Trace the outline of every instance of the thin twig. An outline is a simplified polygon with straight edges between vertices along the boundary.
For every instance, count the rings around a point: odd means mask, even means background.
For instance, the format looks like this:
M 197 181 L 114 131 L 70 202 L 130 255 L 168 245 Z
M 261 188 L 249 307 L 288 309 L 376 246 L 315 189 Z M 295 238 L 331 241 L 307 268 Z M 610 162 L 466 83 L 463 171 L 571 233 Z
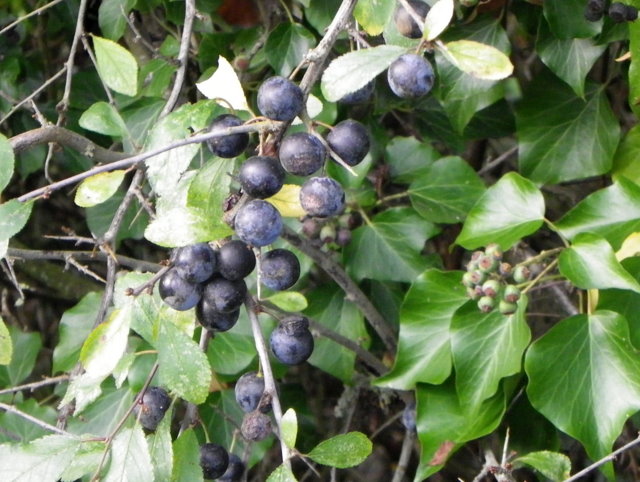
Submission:
M 478 171 L 478 175 L 482 175 L 490 171 L 495 167 L 507 160 L 512 156 L 519 150 L 517 145 L 504 152 L 496 158 L 489 162 Z
M 414 444 L 415 436 L 415 432 L 412 430 L 406 430 L 404 439 L 399 460 L 393 477 L 392 482 L 402 482 L 404 478 L 410 459 Z
M 88 55 L 97 72 L 98 70 L 98 63 L 96 58 L 91 47 L 88 42 L 86 36 L 82 35 L 81 38 L 82 43 Z M 101 76 L 99 75 L 99 79 L 101 82 L 104 91 L 111 105 L 115 106 L 115 100 L 111 91 L 111 90 Z
M 12 413 L 31 422 L 40 427 L 44 429 L 58 434 L 67 436 L 71 437 L 75 439 L 79 439 L 79 437 L 66 431 L 49 424 L 29 414 L 24 412 L 13 406 L 0 402 L 0 410 L 3 410 L 9 413 Z
M 564 482 L 572 482 L 586 475 L 600 466 L 608 462 L 613 460 L 619 454 L 635 446 L 640 444 L 640 433 L 637 438 L 614 451 L 610 454 L 606 456 L 595 462 L 589 466 L 563 481 Z
M 0 390 L 0 395 L 22 391 L 26 390 L 33 391 L 36 389 L 46 386 L 58 383 L 69 379 L 69 375 L 61 375 L 56 377 L 46 378 L 38 382 L 34 382 L 5 389 Z
M 27 19 L 35 15 L 39 15 L 39 14 L 63 1 L 64 0 L 54 0 L 36 9 L 25 15 L 18 18 L 14 21 L 5 27 L 0 31 L 0 36 L 18 24 Z

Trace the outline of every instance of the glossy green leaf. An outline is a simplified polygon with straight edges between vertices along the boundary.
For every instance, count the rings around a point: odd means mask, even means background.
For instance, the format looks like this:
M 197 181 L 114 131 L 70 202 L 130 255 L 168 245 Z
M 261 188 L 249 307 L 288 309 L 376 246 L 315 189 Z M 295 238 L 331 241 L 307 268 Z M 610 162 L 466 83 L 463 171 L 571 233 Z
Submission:
M 334 59 L 323 73 L 321 84 L 322 93 L 326 100 L 333 102 L 338 100 L 346 95 L 363 87 L 371 80 L 388 68 L 392 62 L 405 52 L 405 48 L 389 45 L 379 46 L 350 52 Z
M 7 138 L 4 135 L 0 134 L 0 193 L 7 186 L 10 181 L 14 171 L 14 167 L 15 159 L 13 149 Z
M 81 207 L 92 207 L 105 201 L 115 194 L 124 179 L 126 171 L 122 170 L 113 171 L 98 174 L 85 179 L 78 187 L 74 200 L 77 205 Z
M 361 463 L 371 454 L 372 448 L 372 443 L 362 432 L 350 432 L 349 433 L 335 436 L 322 442 L 312 449 L 307 455 L 313 461 L 320 464 L 340 468 L 345 468 L 357 466 Z
M 191 428 L 183 432 L 176 440 L 173 444 L 173 472 L 171 477 L 171 481 L 179 482 L 180 481 L 187 481 L 199 482 L 203 481 L 203 473 L 200 464 L 200 455 L 199 444 L 194 432 Z
M 22 230 L 22 228 L 26 225 L 31 213 L 33 205 L 32 201 L 25 202 L 23 203 L 14 199 L 13 199 L 1 204 L 0 205 L 0 239 L 4 240 L 10 238 Z
M 470 250 L 492 243 L 498 243 L 505 251 L 522 238 L 535 232 L 543 223 L 545 207 L 544 199 L 540 191 L 533 183 L 514 172 L 505 175 L 495 184 L 489 188 L 470 211 L 458 237 L 456 243 Z
M 58 480 L 65 469 L 72 461 L 82 441 L 76 438 L 60 435 L 49 435 L 34 441 L 27 445 L 14 445 L 6 444 L 0 445 L 0 480 L 8 482 L 18 482 L 34 480 L 51 481 Z
M 101 32 L 109 39 L 115 41 L 119 40 L 122 36 L 127 26 L 127 16 L 135 4 L 136 0 L 105 0 L 101 2 L 98 13 L 98 20 Z
M 569 478 L 571 469 L 571 460 L 565 455 L 557 452 L 545 451 L 540 451 L 536 452 L 532 452 L 514 459 L 511 463 L 520 465 L 522 464 L 530 466 L 547 478 L 555 482 L 559 482 Z
M 131 428 L 124 428 L 116 435 L 111 446 L 110 455 L 110 462 L 108 470 L 104 478 L 104 482 L 138 481 L 153 480 L 153 468 L 149 452 L 149 448 L 141 426 L 136 424 Z
M 82 114 L 78 122 L 85 129 L 109 136 L 122 137 L 127 134 L 127 128 L 122 118 L 114 106 L 106 102 L 101 101 L 94 104 Z
M 256 357 L 255 344 L 252 335 L 239 334 L 232 331 L 218 334 L 210 341 L 209 348 L 207 352 L 208 358 L 215 373 L 228 374 L 236 374 L 247 368 Z
M 639 107 L 640 103 L 640 25 L 635 22 L 630 22 L 628 27 L 629 37 L 629 49 L 631 56 L 631 61 L 628 72 L 629 80 L 629 95 L 628 99 L 629 105 L 634 113 L 637 115 L 640 111 Z
M 38 355 L 42 347 L 42 341 L 39 333 L 33 332 L 24 332 L 11 324 L 7 327 L 10 336 L 14 355 L 9 364 L 0 366 L 0 386 L 5 388 L 17 385 L 28 377 L 34 368 Z
M 463 221 L 471 209 L 485 191 L 484 183 L 473 169 L 462 158 L 451 156 L 442 158 L 426 167 L 421 174 L 410 186 L 408 191 L 412 205 L 424 219 L 437 223 L 455 223 Z
M 293 291 L 283 291 L 270 296 L 266 299 L 283 310 L 290 312 L 297 312 L 302 311 L 307 308 L 308 302 L 306 298 L 302 293 Z
M 566 319 L 555 325 L 529 348 L 525 360 L 525 369 L 529 379 L 527 392 L 532 405 L 546 417 L 559 429 L 580 441 L 585 447 L 590 457 L 596 460 L 611 452 L 613 443 L 620 434 L 627 418 L 640 408 L 640 361 L 635 350 L 629 342 L 629 328 L 626 320 L 619 314 L 607 311 L 597 311 L 591 315 L 579 315 Z
M 155 481 L 170 480 L 173 468 L 173 450 L 171 432 L 170 433 L 172 418 L 169 412 L 161 421 L 154 433 L 147 436 L 147 442 L 154 472 Z
M 619 138 L 620 130 L 618 122 L 612 112 L 603 90 L 588 83 L 585 100 L 580 98 L 565 84 L 551 75 L 541 75 L 525 93 L 524 99 L 518 103 L 516 110 L 517 132 L 519 140 L 519 157 L 520 173 L 537 183 L 555 183 L 603 174 L 609 171 Z
M 429 266 L 428 259 L 420 254 L 425 242 L 440 232 L 439 228 L 433 224 L 421 218 L 412 208 L 405 207 L 389 209 L 375 216 L 368 222 L 354 231 L 351 242 L 345 247 L 344 256 L 349 262 L 350 273 L 357 279 L 369 278 L 378 280 L 405 281 L 410 282 Z M 393 270 L 389 270 L 389 266 L 394 266 Z
M 381 34 L 388 19 L 393 14 L 395 6 L 394 2 L 390 2 L 385 0 L 358 0 L 354 10 L 353 15 L 360 27 L 364 29 L 369 35 L 376 36 Z M 311 2 L 314 3 L 325 3 L 323 2 Z
M 199 349 L 199 345 L 178 328 L 170 321 L 160 321 L 157 339 L 158 359 L 160 365 L 159 372 L 159 377 L 161 381 L 167 388 L 180 397 L 194 404 L 199 404 L 204 402 L 209 392 L 209 387 L 211 380 L 211 370 L 206 355 Z
M 578 97 L 584 97 L 585 79 L 594 64 L 606 48 L 606 44 L 598 44 L 591 38 L 557 38 L 551 33 L 546 22 L 541 22 L 538 37 L 537 48 L 541 59 L 553 72 L 570 86 Z
M 425 172 L 430 164 L 440 158 L 440 154 L 427 142 L 422 142 L 413 137 L 395 137 L 386 145 L 385 154 L 385 160 L 390 168 L 390 176 L 396 181 L 400 183 L 409 183 L 415 179 L 423 177 Z
M 497 392 L 501 379 L 521 372 L 522 356 L 531 338 L 531 333 L 525 319 L 525 314 L 527 301 L 524 296 L 518 303 L 518 309 L 513 315 L 505 316 L 495 310 L 489 313 L 481 313 L 475 301 L 470 301 L 458 310 L 451 321 L 451 346 L 456 374 L 456 386 L 461 404 L 470 407 L 478 406 Z
M 267 482 L 297 482 L 297 480 L 291 470 L 291 469 L 284 465 L 281 465 L 275 469 L 268 477 Z
M 0 318 L 0 365 L 8 365 L 12 359 L 13 347 L 10 333 L 1 317 Z
M 93 36 L 93 44 L 95 52 L 97 67 L 100 77 L 107 86 L 116 92 L 129 96 L 135 96 L 137 92 L 138 82 L 137 83 L 138 65 L 134 56 L 125 48 L 109 39 Z
M 271 32 L 266 42 L 265 51 L 267 60 L 277 74 L 285 77 L 289 75 L 304 58 L 307 53 L 315 44 L 315 37 L 303 26 L 296 23 L 282 22 Z
M 570 247 L 564 250 L 559 257 L 559 271 L 578 287 L 582 289 L 599 289 L 612 288 L 627 289 L 640 293 L 640 284 L 621 265 L 617 260 L 610 244 L 604 239 L 594 234 L 584 233 L 575 237 Z
M 501 80 L 511 75 L 513 71 L 513 66 L 508 56 L 493 46 L 470 40 L 458 40 L 446 43 L 439 51 L 455 66 L 467 74 L 479 79 L 490 80 Z
M 440 384 L 448 378 L 451 372 L 452 362 L 450 342 L 450 326 L 453 315 L 458 308 L 469 300 L 462 282 L 462 273 L 458 271 L 447 272 L 431 269 L 420 275 L 411 286 L 401 306 L 398 350 L 393 368 L 390 372 L 377 380 L 375 384 L 401 390 L 409 390 L 415 388 L 417 382 Z
M 602 21 L 592 22 L 586 20 L 583 15 L 585 4 L 582 0 L 546 0 L 543 4 L 543 9 L 545 17 L 548 22 L 551 29 L 556 37 L 560 39 L 581 38 L 591 37 L 599 33 L 602 25 Z
M 346 299 L 342 291 L 333 286 L 325 285 L 309 293 L 309 307 L 305 310 L 305 314 L 329 328 L 350 339 L 358 342 L 363 348 L 368 348 L 370 337 L 366 329 L 362 315 L 355 305 Z M 354 372 L 355 354 L 325 337 L 317 337 L 315 341 L 314 351 L 308 361 L 313 365 L 330 374 L 348 383 L 352 380 Z
M 594 192 L 579 203 L 555 224 L 563 236 L 570 240 L 574 239 L 578 234 L 588 232 L 604 237 L 615 249 L 619 248 L 626 237 L 630 234 L 640 229 L 640 186 L 629 181 L 623 177 L 619 177 L 612 185 Z
M 291 448 L 295 447 L 298 429 L 298 424 L 296 412 L 293 408 L 289 408 L 283 415 L 281 421 L 281 434 L 282 438 L 287 446 Z
M 453 380 L 449 379 L 446 383 L 439 385 L 418 384 L 416 392 L 417 406 L 417 430 L 421 448 L 419 465 L 414 480 L 418 482 L 423 480 L 430 475 L 440 470 L 449 457 L 464 443 L 492 432 L 500 424 L 505 408 L 505 394 L 500 393 L 476 406 L 470 407 L 463 404 L 458 400 Z
M 85 340 L 91 332 L 101 303 L 101 293 L 89 293 L 82 298 L 76 305 L 64 312 L 59 324 L 59 340 L 53 352 L 53 373 L 60 372 L 70 371 L 78 360 L 81 348 Z
M 423 38 L 429 41 L 436 39 L 447 27 L 451 21 L 454 11 L 454 5 L 453 0 L 438 0 L 431 8 L 427 14 L 424 23 Z
M 614 157 L 612 170 L 614 178 L 625 177 L 637 184 L 640 184 L 640 126 L 636 125 L 627 132 L 620 143 Z

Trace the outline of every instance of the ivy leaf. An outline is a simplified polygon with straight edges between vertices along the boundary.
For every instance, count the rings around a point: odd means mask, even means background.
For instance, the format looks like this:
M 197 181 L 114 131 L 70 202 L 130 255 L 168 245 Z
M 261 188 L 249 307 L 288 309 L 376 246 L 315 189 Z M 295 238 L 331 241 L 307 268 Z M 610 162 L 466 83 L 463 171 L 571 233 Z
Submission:
M 458 310 L 451 321 L 451 345 L 456 374 L 456 386 L 461 404 L 470 407 L 478 406 L 496 393 L 502 379 L 520 372 L 522 356 L 531 338 L 531 333 L 525 319 L 527 301 L 524 296 L 518 303 L 518 310 L 512 315 L 503 315 L 496 310 L 486 314 L 480 312 L 475 301 L 470 301 Z
M 350 433 L 335 436 L 322 442 L 312 449 L 306 456 L 317 463 L 339 468 L 346 468 L 353 467 L 360 464 L 371 454 L 372 448 L 372 443 L 362 432 L 348 432 Z
M 385 152 L 385 160 L 390 168 L 390 176 L 396 181 L 400 183 L 409 183 L 416 179 L 424 177 L 424 174 L 429 165 L 440 158 L 440 154 L 427 142 L 422 142 L 412 137 L 396 137 L 387 144 Z
M 592 37 L 599 33 L 602 26 L 602 21 L 593 22 L 587 21 L 582 13 L 584 11 L 585 5 L 582 0 L 548 0 L 543 3 L 543 11 L 551 29 L 556 37 L 560 39 L 581 38 Z
M 640 293 L 640 285 L 618 262 L 611 246 L 606 240 L 596 235 L 588 233 L 584 233 L 575 237 L 571 246 L 563 251 L 559 257 L 559 271 L 578 287 L 584 289 L 594 289 L 615 288 L 631 290 Z
M 239 78 L 233 67 L 225 57 L 218 56 L 218 68 L 211 77 L 204 81 L 196 83 L 196 87 L 206 98 L 214 100 L 220 103 L 220 98 L 226 102 L 222 105 L 229 105 L 234 109 L 245 111 L 250 110 Z
M 519 153 L 520 173 L 537 183 L 556 183 L 603 174 L 609 171 L 619 138 L 620 130 L 618 122 L 611 110 L 603 89 L 588 83 L 585 100 L 577 97 L 567 85 L 550 75 L 541 75 L 530 87 L 516 109 L 517 135 L 519 139 Z
M 570 477 L 571 461 L 566 455 L 560 453 L 548 451 L 537 451 L 518 457 L 511 462 L 514 464 L 522 464 L 530 466 L 539 472 L 545 477 L 554 481 L 561 481 Z
M 627 180 L 623 177 L 619 177 L 612 185 L 594 192 L 585 198 L 559 220 L 555 224 L 563 236 L 572 241 L 578 234 L 589 232 L 604 237 L 615 249 L 619 248 L 626 237 L 631 233 L 640 229 L 640 186 Z
M 406 207 L 389 209 L 377 215 L 364 225 L 354 231 L 352 239 L 345 249 L 344 256 L 348 260 L 352 275 L 357 279 L 369 278 L 379 280 L 406 281 L 410 282 L 428 266 L 428 259 L 420 254 L 426 240 L 439 233 L 439 228 L 433 224 L 421 218 L 413 209 Z M 388 269 L 390 265 L 394 266 L 393 270 Z
M 289 408 L 283 415 L 281 421 L 281 434 L 284 441 L 286 445 L 290 448 L 294 448 L 296 441 L 298 429 L 298 424 L 296 412 L 293 408 Z
M 514 172 L 505 175 L 495 184 L 486 191 L 469 213 L 456 243 L 470 250 L 493 242 L 498 243 L 505 251 L 523 237 L 533 233 L 542 225 L 545 208 L 544 199 L 541 192 L 533 183 Z
M 127 128 L 124 121 L 113 105 L 103 101 L 95 103 L 85 111 L 83 113 L 78 121 L 81 127 L 88 130 L 109 136 L 120 137 L 127 135 Z
M 469 300 L 462 282 L 462 273 L 458 271 L 445 272 L 432 269 L 422 274 L 414 281 L 406 295 L 401 307 L 399 320 L 400 326 L 398 350 L 393 368 L 390 372 L 376 381 L 376 385 L 402 390 L 410 390 L 415 388 L 417 382 L 436 384 L 444 382 L 450 376 L 452 363 L 450 341 L 450 326 L 453 315 L 458 308 Z
M 353 13 L 354 17 L 359 24 L 369 35 L 376 36 L 381 34 L 388 19 L 393 13 L 395 7 L 395 3 L 384 0 L 358 0 Z M 315 3 L 325 3 L 323 2 L 312 2 Z M 332 12 L 336 12 L 335 8 Z
M 464 72 L 478 79 L 493 80 L 501 80 L 511 75 L 513 71 L 513 66 L 508 56 L 493 46 L 470 40 L 457 40 L 445 44 L 439 51 L 455 66 Z
M 412 205 L 424 219 L 437 223 L 455 223 L 463 221 L 471 209 L 485 191 L 484 183 L 473 169 L 460 157 L 448 156 L 428 165 L 422 170 L 422 174 L 410 186 L 408 191 Z
M 614 442 L 622 430 L 625 420 L 640 408 L 640 361 L 635 350 L 629 342 L 629 330 L 627 322 L 621 315 L 608 311 L 597 311 L 591 315 L 579 315 L 563 320 L 530 346 L 525 359 L 525 369 L 529 379 L 527 393 L 532 405 L 546 417 L 559 429 L 580 441 L 585 447 L 590 457 L 596 460 L 610 453 Z
M 13 199 L 1 204 L 0 205 L 0 239 L 7 240 L 22 230 L 22 228 L 26 225 L 31 213 L 33 205 L 33 201 L 21 202 Z
M 82 441 L 78 438 L 61 435 L 50 435 L 38 439 L 26 445 L 12 445 L 6 444 L 0 445 L 0 479 L 4 482 L 18 482 L 28 480 L 36 480 L 49 481 L 58 480 L 65 469 L 72 461 Z
M 315 44 L 315 38 L 306 28 L 297 23 L 283 22 L 274 29 L 270 34 L 265 45 L 266 58 L 278 75 L 287 77 L 302 61 L 307 53 Z
M 612 170 L 614 178 L 625 177 L 636 184 L 640 184 L 640 162 L 637 161 L 640 157 L 640 126 L 636 125 L 627 132 L 619 145 L 614 157 Z
M 3 159 L 0 163 L 0 193 L 7 186 L 10 181 L 14 171 L 15 158 L 12 146 L 8 140 L 4 135 L 0 134 L 0 159 Z
M 184 481 L 203 482 L 203 473 L 200 464 L 200 449 L 198 441 L 192 429 L 187 429 L 173 442 L 173 472 L 171 477 L 171 481 Z
M 130 428 L 124 428 L 115 436 L 110 450 L 111 458 L 108 471 L 104 478 L 105 482 L 117 482 L 130 480 L 134 481 L 153 480 L 153 468 L 149 452 L 149 448 L 141 426 L 137 424 Z
M 6 325 L 0 316 L 0 365 L 7 365 L 11 362 L 13 350 L 13 347 L 11 337 Z
M 363 87 L 379 74 L 388 68 L 390 64 L 406 51 L 403 47 L 388 45 L 381 45 L 375 47 L 354 51 L 343 55 L 333 60 L 324 72 L 322 77 L 321 86 L 322 93 L 326 100 L 333 102 L 337 101 L 346 95 Z
M 451 21 L 454 11 L 454 7 L 453 0 L 438 0 L 430 9 L 427 14 L 424 23 L 423 38 L 429 41 L 436 39 L 447 27 Z
M 97 67 L 100 77 L 109 88 L 121 94 L 129 96 L 136 96 L 138 84 L 137 78 L 138 72 L 138 65 L 134 56 L 125 48 L 113 41 L 103 38 L 97 36 L 93 36 L 93 43 L 96 57 Z
M 126 173 L 125 169 L 97 174 L 86 179 L 80 184 L 76 193 L 74 201 L 79 207 L 91 207 L 100 204 L 108 199 L 115 194 L 122 182 Z

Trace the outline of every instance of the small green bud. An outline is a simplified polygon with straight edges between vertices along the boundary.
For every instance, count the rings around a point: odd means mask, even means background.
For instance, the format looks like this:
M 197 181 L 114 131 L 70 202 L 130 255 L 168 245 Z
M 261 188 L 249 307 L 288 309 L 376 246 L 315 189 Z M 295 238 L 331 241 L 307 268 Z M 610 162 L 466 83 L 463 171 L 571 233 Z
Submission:
M 496 243 L 492 243 L 488 245 L 487 244 L 485 251 L 485 255 L 493 258 L 497 260 L 501 260 L 503 255 L 503 251 L 501 247 Z
M 482 296 L 478 301 L 477 305 L 480 310 L 484 313 L 488 313 L 492 311 L 495 307 L 496 303 L 495 299 L 488 296 Z
M 491 279 L 485 282 L 482 286 L 482 290 L 484 295 L 493 298 L 497 296 L 501 289 L 501 285 L 499 281 Z
M 474 273 L 472 272 L 465 272 L 463 275 L 462 279 L 462 283 L 465 287 L 470 288 L 474 288 L 477 283 L 475 281 Z
M 472 253 L 470 260 L 467 265 L 467 271 L 471 272 L 477 269 L 478 269 L 478 262 L 479 258 L 483 255 L 483 251 L 476 251 Z
M 470 278 L 473 282 L 473 284 L 477 285 L 481 285 L 487 278 L 487 274 L 479 270 L 474 271 L 470 273 Z
M 506 262 L 502 262 L 499 266 L 498 271 L 501 276 L 506 277 L 511 276 L 513 270 L 512 265 Z
M 468 287 L 467 290 L 467 294 L 469 298 L 475 301 L 477 300 L 483 295 L 480 287 L 476 286 L 474 287 Z
M 520 289 L 513 285 L 507 285 L 504 292 L 503 296 L 503 300 L 509 303 L 516 303 L 520 298 L 521 294 Z
M 500 313 L 504 315 L 510 315 L 514 313 L 517 309 L 517 304 L 515 303 L 511 303 L 504 300 L 499 301 L 499 306 L 498 308 Z
M 325 224 L 320 231 L 319 238 L 324 244 L 328 244 L 334 242 L 336 237 L 336 232 L 335 227 L 331 224 Z
M 530 269 L 526 266 L 519 265 L 514 268 L 513 273 L 513 278 L 516 283 L 522 283 L 529 280 L 531 273 Z
M 498 261 L 491 256 L 484 255 L 479 258 L 478 263 L 478 269 L 483 272 L 488 273 L 493 272 L 497 269 L 498 265 Z

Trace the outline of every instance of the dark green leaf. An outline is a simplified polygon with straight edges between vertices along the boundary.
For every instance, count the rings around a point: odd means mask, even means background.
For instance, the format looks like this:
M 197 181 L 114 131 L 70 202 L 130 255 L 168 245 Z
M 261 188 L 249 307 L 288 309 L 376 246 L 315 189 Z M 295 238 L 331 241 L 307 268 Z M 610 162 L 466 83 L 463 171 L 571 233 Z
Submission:
M 0 163 L 0 193 L 7 186 L 13 174 L 15 161 L 13 149 L 7 138 L 4 135 L 0 134 L 0 159 L 2 160 Z
M 640 111 L 638 107 L 640 103 L 640 25 L 635 22 L 630 22 L 629 29 L 629 52 L 631 55 L 631 61 L 628 74 L 629 78 L 629 96 L 628 101 L 631 108 L 637 116 Z
M 571 467 L 571 460 L 565 455 L 560 453 L 548 451 L 533 452 L 517 458 L 512 461 L 513 464 L 523 464 L 532 467 L 547 478 L 558 482 L 569 478 Z
M 111 223 L 119 206 L 124 198 L 125 193 L 123 189 L 119 189 L 116 193 L 104 202 L 95 206 L 86 209 L 87 224 L 93 235 L 97 237 L 104 235 Z M 120 229 L 117 234 L 117 240 L 120 241 L 124 239 L 132 238 L 137 239 L 141 238 L 149 220 L 149 216 L 135 199 L 125 213 Z
M 525 369 L 529 378 L 527 392 L 533 406 L 555 424 L 557 428 L 582 442 L 591 458 L 596 460 L 611 452 L 612 444 L 620 434 L 625 420 L 640 407 L 640 364 L 636 351 L 629 342 L 629 328 L 626 320 L 619 314 L 607 311 L 598 311 L 591 315 L 579 315 L 564 320 L 556 325 L 530 347 L 525 358 Z
M 68 430 L 72 433 L 79 434 L 92 434 L 99 437 L 105 437 L 112 433 L 119 421 L 125 414 L 132 404 L 135 394 L 129 389 L 124 388 L 116 389 L 108 379 L 104 384 L 105 386 L 103 392 L 98 399 L 84 410 L 82 417 L 73 417 L 69 419 L 68 426 Z M 143 376 L 148 376 L 148 370 Z
M 361 27 L 370 35 L 376 36 L 381 34 L 388 19 L 392 14 L 395 7 L 395 3 L 384 0 L 359 0 L 357 3 L 353 13 L 354 17 Z M 322 3 L 320 2 L 312 2 L 315 3 Z
M 31 332 L 24 332 L 12 325 L 8 327 L 15 356 L 13 356 L 11 362 L 5 366 L 0 366 L 0 386 L 5 387 L 9 387 L 17 385 L 30 375 L 35 365 L 36 359 L 42 346 L 41 339 L 39 333 Z
M 411 184 L 408 190 L 412 204 L 424 219 L 432 222 L 443 223 L 455 223 L 463 221 L 471 209 L 485 191 L 484 183 L 473 169 L 460 157 L 447 156 L 429 165 L 422 171 L 422 175 Z
M 0 239 L 4 240 L 10 238 L 22 230 L 30 216 L 33 205 L 32 201 L 25 202 L 23 203 L 14 199 L 12 199 L 0 205 Z
M 533 183 L 514 172 L 505 175 L 494 185 L 488 189 L 471 210 L 456 241 L 456 243 L 470 250 L 491 243 L 497 243 L 505 250 L 509 248 L 523 237 L 533 233 L 542 225 L 545 208 L 544 199 L 540 191 Z
M 599 33 L 602 26 L 602 21 L 592 22 L 586 20 L 583 14 L 585 7 L 584 1 L 580 0 L 546 0 L 543 4 L 544 15 L 548 22 L 551 29 L 557 38 L 561 39 L 580 38 L 592 37 Z
M 403 183 L 409 183 L 415 179 L 424 177 L 426 171 L 429 165 L 439 158 L 440 154 L 427 142 L 421 142 L 413 137 L 396 137 L 387 144 L 385 152 L 385 161 L 390 167 L 390 175 L 396 182 Z
M 127 128 L 122 118 L 114 106 L 106 102 L 101 101 L 94 104 L 84 112 L 78 121 L 81 127 L 88 130 L 110 136 L 119 137 L 124 137 L 127 133 Z
M 138 66 L 135 57 L 125 48 L 109 39 L 93 36 L 93 44 L 95 52 L 97 67 L 100 77 L 108 87 L 116 92 L 129 96 L 135 96 L 137 92 L 137 84 Z
M 247 368 L 256 357 L 256 350 L 254 341 L 252 336 L 243 334 L 236 333 L 232 331 L 218 334 L 210 341 L 207 353 L 211 366 L 215 373 L 228 374 L 236 374 Z
M 322 34 L 333 19 L 334 16 L 341 3 L 341 0 L 324 0 L 322 1 L 311 1 L 306 3 L 311 3 L 304 10 L 305 17 L 309 23 L 318 33 Z
M 575 237 L 571 246 L 563 251 L 559 258 L 559 271 L 578 287 L 584 289 L 595 289 L 612 288 L 627 289 L 640 293 L 640 284 L 618 262 L 611 246 L 606 240 L 594 234 L 584 233 Z
M 153 469 L 149 452 L 149 448 L 141 426 L 136 424 L 134 427 L 121 430 L 115 437 L 111 446 L 109 468 L 104 478 L 104 482 L 138 481 L 153 480 Z
M 192 429 L 187 429 L 176 440 L 173 444 L 173 472 L 171 477 L 171 481 L 179 482 L 180 481 L 187 481 L 199 482 L 203 481 L 203 473 L 200 464 L 200 451 L 198 441 Z
M 0 442 L 17 442 L 25 443 L 50 434 L 50 432 L 28 420 L 13 413 L 12 412 L 0 412 L 0 426 L 4 429 L 0 435 Z M 55 425 L 57 420 L 57 413 L 54 407 L 45 404 L 39 405 L 37 401 L 32 397 L 20 403 L 14 403 L 14 406 L 19 410 L 47 423 Z
M 135 4 L 136 0 L 105 0 L 101 2 L 98 13 L 98 20 L 102 33 L 111 40 L 116 41 L 123 35 L 127 25 L 127 21 L 126 17 Z
M 371 454 L 372 448 L 372 443 L 363 433 L 357 432 L 348 432 L 350 433 L 335 436 L 318 444 L 307 456 L 314 461 L 321 464 L 339 468 L 345 468 L 357 466 L 361 463 Z
M 519 156 L 520 170 L 523 175 L 538 183 L 555 183 L 588 177 L 605 173 L 611 168 L 612 159 L 619 140 L 620 130 L 618 122 L 611 110 L 603 89 L 588 84 L 585 100 L 579 98 L 567 85 L 550 75 L 542 75 L 532 83 L 516 110 L 517 132 L 519 140 Z
M 589 195 L 558 221 L 554 224 L 567 239 L 573 240 L 578 234 L 588 232 L 604 237 L 611 244 L 614 249 L 618 249 L 627 236 L 640 228 L 640 187 L 622 177 L 618 177 L 617 181 L 613 184 Z
M 618 146 L 613 162 L 613 172 L 614 178 L 625 177 L 637 184 L 640 184 L 640 164 L 637 159 L 640 157 L 640 126 L 636 125 L 627 132 Z
M 274 29 L 268 37 L 265 47 L 267 60 L 279 76 L 288 76 L 304 58 L 307 53 L 315 44 L 315 38 L 308 30 L 301 25 L 296 23 L 283 22 Z
M 440 384 L 450 375 L 452 363 L 450 341 L 450 326 L 453 315 L 458 308 L 468 301 L 466 291 L 461 282 L 463 276 L 457 271 L 447 272 L 431 269 L 419 276 L 408 291 L 400 310 L 400 328 L 398 350 L 393 369 L 389 373 L 377 380 L 376 384 L 402 390 L 414 389 L 417 382 Z
M 433 224 L 421 218 L 412 208 L 405 208 L 391 208 L 377 215 L 364 225 L 354 231 L 352 240 L 345 249 L 344 256 L 348 260 L 351 273 L 356 279 L 371 278 L 371 279 L 409 282 L 416 278 L 429 264 L 427 258 L 420 254 L 426 240 L 438 234 L 440 230 Z M 391 264 L 393 270 L 388 269 Z

